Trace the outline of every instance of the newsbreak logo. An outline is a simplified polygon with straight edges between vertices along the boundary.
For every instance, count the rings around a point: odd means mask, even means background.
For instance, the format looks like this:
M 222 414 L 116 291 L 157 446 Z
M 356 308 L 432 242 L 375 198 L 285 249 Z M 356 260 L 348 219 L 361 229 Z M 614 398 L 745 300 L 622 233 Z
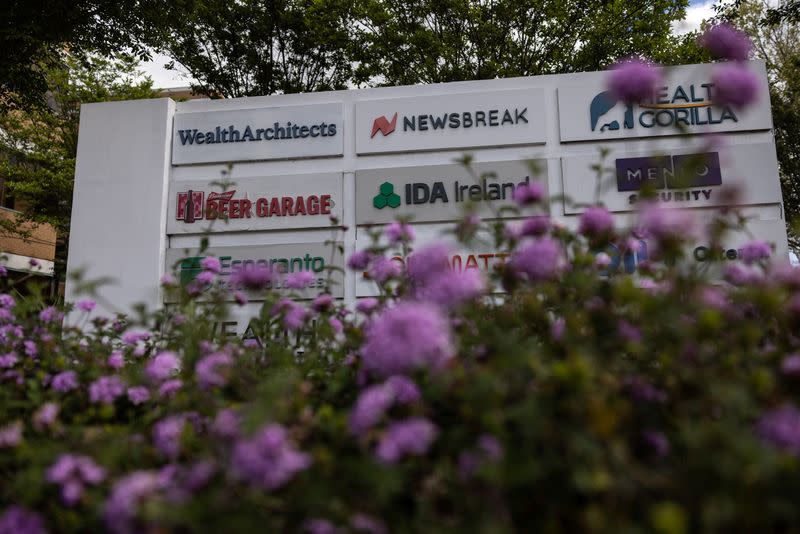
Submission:
M 379 186 L 379 194 L 373 198 L 373 206 L 378 209 L 382 209 L 387 206 L 391 208 L 396 208 L 400 206 L 401 202 L 400 196 L 395 193 L 393 184 L 389 182 L 385 182 Z
M 375 138 L 374 137 L 379 130 L 383 136 L 387 136 L 395 131 L 398 115 L 397 111 L 395 113 L 391 121 L 390 121 L 383 115 L 374 119 L 371 134 L 371 138 Z

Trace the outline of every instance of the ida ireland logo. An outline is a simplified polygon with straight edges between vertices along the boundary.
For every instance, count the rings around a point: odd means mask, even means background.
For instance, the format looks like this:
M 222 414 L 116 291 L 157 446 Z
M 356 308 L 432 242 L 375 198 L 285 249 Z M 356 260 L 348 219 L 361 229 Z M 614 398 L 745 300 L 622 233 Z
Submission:
M 730 106 L 715 106 L 712 99 L 714 83 L 704 83 L 670 87 L 666 86 L 660 88 L 652 101 L 643 102 L 636 105 L 628 104 L 614 97 L 610 91 L 604 91 L 596 95 L 591 101 L 589 109 L 591 131 L 616 131 L 623 129 L 664 127 L 687 128 L 704 125 L 714 125 L 729 121 L 738 123 L 738 118 Z
M 394 192 L 394 185 L 389 182 L 385 182 L 380 185 L 378 194 L 373 199 L 373 206 L 378 209 L 382 209 L 385 207 L 396 208 L 400 206 L 401 202 L 401 197 Z

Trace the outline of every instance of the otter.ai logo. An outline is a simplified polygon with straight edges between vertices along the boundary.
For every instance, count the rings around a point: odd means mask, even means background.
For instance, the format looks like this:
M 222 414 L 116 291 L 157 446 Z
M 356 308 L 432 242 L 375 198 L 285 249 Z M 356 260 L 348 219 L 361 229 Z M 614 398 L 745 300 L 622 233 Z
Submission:
M 610 91 L 603 91 L 594 97 L 589 106 L 590 123 L 591 131 L 606 132 L 624 129 L 664 127 L 681 128 L 690 128 L 695 126 L 720 124 L 724 122 L 738 122 L 738 118 L 730 106 L 715 106 L 712 99 L 714 84 L 710 83 L 671 86 L 664 86 L 659 89 L 653 100 L 633 105 L 616 98 Z

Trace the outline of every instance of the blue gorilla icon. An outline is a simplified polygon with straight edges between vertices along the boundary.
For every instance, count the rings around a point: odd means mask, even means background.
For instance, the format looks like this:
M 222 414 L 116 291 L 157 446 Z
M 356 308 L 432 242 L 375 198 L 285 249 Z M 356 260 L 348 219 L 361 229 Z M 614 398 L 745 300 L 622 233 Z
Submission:
M 610 91 L 604 91 L 595 96 L 590 105 L 591 130 L 595 132 L 599 119 L 613 109 L 620 101 L 611 95 Z M 632 129 L 634 125 L 633 106 L 629 104 L 626 106 L 623 123 L 626 129 Z M 600 130 L 601 133 L 607 129 L 612 131 L 621 129 L 617 119 L 603 125 Z

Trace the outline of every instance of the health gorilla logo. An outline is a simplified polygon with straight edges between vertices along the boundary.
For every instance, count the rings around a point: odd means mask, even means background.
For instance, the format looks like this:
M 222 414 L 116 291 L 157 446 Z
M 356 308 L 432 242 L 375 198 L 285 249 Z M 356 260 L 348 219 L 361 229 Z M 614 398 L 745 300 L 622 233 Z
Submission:
M 632 129 L 634 126 L 634 114 L 633 105 L 630 104 L 626 105 L 622 102 L 614 97 L 609 91 L 604 91 L 595 96 L 590 105 L 591 130 L 595 132 L 600 118 L 604 116 L 617 107 L 620 111 L 624 108 L 624 113 L 622 117 L 622 121 L 625 129 Z M 600 133 L 607 129 L 613 131 L 620 129 L 619 119 L 615 119 L 601 126 Z

